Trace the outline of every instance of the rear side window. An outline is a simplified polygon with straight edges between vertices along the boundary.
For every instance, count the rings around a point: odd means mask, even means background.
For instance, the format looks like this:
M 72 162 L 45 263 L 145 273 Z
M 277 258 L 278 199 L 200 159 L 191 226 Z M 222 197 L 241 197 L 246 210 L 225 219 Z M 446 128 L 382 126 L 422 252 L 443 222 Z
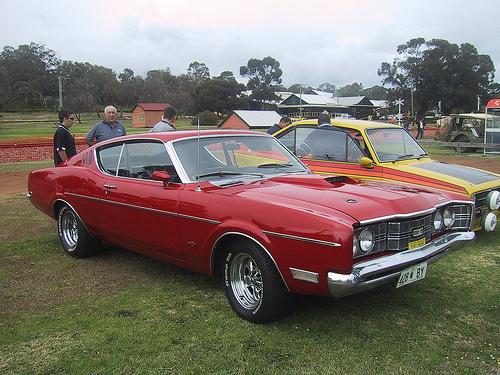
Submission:
M 98 161 L 99 165 L 103 171 L 109 174 L 113 175 L 117 175 L 118 168 L 118 164 L 123 147 L 123 143 L 116 145 L 106 146 L 108 147 L 98 149 Z

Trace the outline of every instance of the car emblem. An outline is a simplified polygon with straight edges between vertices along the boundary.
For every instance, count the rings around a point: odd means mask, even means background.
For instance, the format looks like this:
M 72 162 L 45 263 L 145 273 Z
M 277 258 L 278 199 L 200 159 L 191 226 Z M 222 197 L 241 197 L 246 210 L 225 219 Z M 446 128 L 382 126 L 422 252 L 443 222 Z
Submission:
M 357 203 L 357 200 L 355 199 L 347 199 L 346 202 L 349 203 Z
M 417 237 L 422 235 L 424 231 L 423 228 L 417 228 L 412 231 L 412 235 L 413 237 Z

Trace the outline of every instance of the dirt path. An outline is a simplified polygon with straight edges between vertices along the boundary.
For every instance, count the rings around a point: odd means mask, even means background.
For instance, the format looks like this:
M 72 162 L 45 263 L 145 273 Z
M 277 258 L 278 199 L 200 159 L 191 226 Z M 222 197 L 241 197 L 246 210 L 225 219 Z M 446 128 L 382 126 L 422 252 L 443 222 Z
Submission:
M 20 195 L 27 193 L 27 184 L 28 176 L 29 172 L 7 172 L 0 174 L 0 204 L 2 204 L 7 196 Z

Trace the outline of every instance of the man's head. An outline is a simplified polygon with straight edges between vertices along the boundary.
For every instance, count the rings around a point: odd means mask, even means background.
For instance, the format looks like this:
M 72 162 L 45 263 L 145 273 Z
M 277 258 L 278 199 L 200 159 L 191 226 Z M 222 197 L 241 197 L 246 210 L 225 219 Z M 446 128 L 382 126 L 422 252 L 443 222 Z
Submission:
M 331 118 L 327 111 L 323 111 L 318 117 L 318 126 L 324 124 L 331 124 Z
M 104 108 L 105 119 L 107 123 L 112 123 L 116 121 L 117 110 L 116 109 L 114 106 L 108 106 Z
M 291 124 L 291 122 L 292 122 L 290 118 L 286 116 L 283 116 L 280 120 L 278 126 L 281 128 L 283 128 Z
M 64 125 L 64 126 L 68 128 L 72 126 L 74 122 L 75 117 L 73 112 L 63 109 L 61 109 L 58 115 L 60 123 Z
M 177 110 L 173 107 L 171 106 L 167 106 L 164 111 L 163 118 L 167 120 L 172 123 L 176 121 L 175 120 L 177 115 Z

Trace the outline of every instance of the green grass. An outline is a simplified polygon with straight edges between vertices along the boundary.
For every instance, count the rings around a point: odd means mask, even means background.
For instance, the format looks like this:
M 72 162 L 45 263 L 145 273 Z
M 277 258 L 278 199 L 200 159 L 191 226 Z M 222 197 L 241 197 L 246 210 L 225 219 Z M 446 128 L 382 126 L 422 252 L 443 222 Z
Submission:
M 0 123 L 0 139 L 49 136 L 53 136 L 56 127 L 55 123 L 58 123 L 57 114 L 53 113 L 36 112 L 34 113 L 2 113 L 2 117 L 0 117 L 0 121 L 5 121 L 14 120 L 19 122 L 11 123 Z M 81 125 L 76 121 L 71 129 L 72 133 L 77 136 L 84 136 L 93 125 L 100 120 L 95 113 L 82 113 L 81 118 Z M 117 119 L 125 126 L 128 134 L 133 134 L 146 132 L 150 128 L 133 128 L 130 114 L 126 114 L 126 118 L 121 118 Z M 191 119 L 182 118 L 177 120 L 176 125 L 179 130 L 194 129 L 197 127 L 191 124 Z
M 23 197 L 11 197 L 0 208 L 0 373 L 5 374 L 139 374 L 188 373 L 253 374 L 257 373 L 284 374 L 372 374 L 496 374 L 500 369 L 499 287 L 500 231 L 490 234 L 480 233 L 477 241 L 430 266 L 425 280 L 400 289 L 388 285 L 360 295 L 338 300 L 314 297 L 298 297 L 293 315 L 279 322 L 267 325 L 253 325 L 237 317 L 228 306 L 220 280 L 187 271 L 111 246 L 93 258 L 78 260 L 64 255 L 57 238 L 55 222 L 39 212 Z

